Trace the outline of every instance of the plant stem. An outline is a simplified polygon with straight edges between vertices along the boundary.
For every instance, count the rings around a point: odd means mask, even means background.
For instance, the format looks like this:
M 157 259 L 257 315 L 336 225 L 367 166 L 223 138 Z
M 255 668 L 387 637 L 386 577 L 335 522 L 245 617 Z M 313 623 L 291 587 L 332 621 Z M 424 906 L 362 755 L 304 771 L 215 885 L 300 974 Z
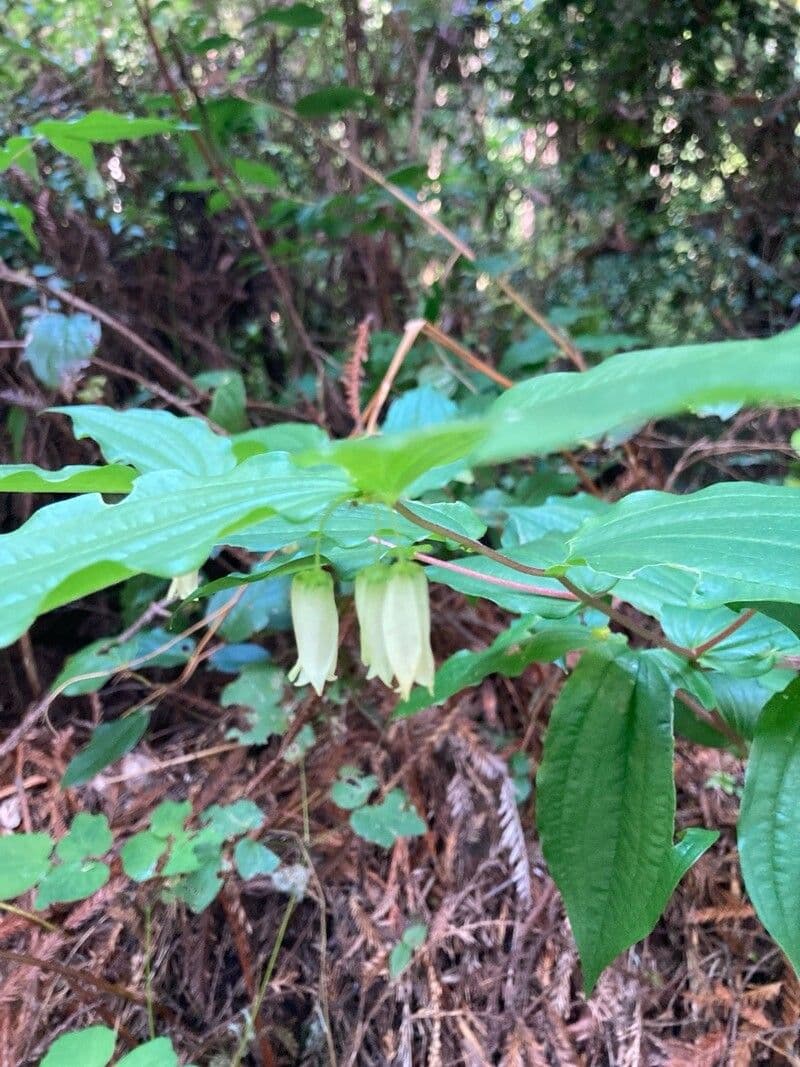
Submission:
M 467 537 L 438 524 L 421 518 L 403 503 L 396 500 L 394 507 L 398 513 L 412 523 L 455 542 L 471 551 L 485 556 L 502 565 L 526 574 L 538 577 L 547 576 L 547 570 L 523 564 L 485 545 L 480 541 Z M 692 659 L 692 650 L 676 644 L 665 637 L 656 637 L 646 629 L 600 599 L 585 592 L 564 576 L 555 576 L 561 585 L 577 599 L 586 606 L 597 610 L 621 627 L 635 634 L 651 644 L 655 644 L 684 658 Z

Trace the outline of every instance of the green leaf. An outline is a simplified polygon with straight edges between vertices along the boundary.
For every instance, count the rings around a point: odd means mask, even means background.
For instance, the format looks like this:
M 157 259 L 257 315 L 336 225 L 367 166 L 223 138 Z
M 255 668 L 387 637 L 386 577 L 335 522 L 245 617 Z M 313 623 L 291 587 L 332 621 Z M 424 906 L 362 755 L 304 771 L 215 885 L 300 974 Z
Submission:
M 281 181 L 280 176 L 274 168 L 260 161 L 238 158 L 233 161 L 233 168 L 236 174 L 243 182 L 260 186 L 271 189 L 279 188 Z
M 190 638 L 179 638 L 160 628 L 140 632 L 121 644 L 113 644 L 113 638 L 99 639 L 67 658 L 52 687 L 57 689 L 73 678 L 77 679 L 63 689 L 63 696 L 70 697 L 97 691 L 115 674 L 128 668 L 129 664 L 136 662 L 137 667 L 175 667 L 188 662 L 196 643 Z
M 102 856 L 110 849 L 113 843 L 113 838 L 105 815 L 80 812 L 73 819 L 68 833 L 57 842 L 56 853 L 61 860 L 67 862 Z
M 54 845 L 49 835 L 42 833 L 17 833 L 0 836 L 0 900 L 9 900 L 21 895 L 38 883 L 46 874 L 50 865 L 49 858 Z
M 203 389 L 211 388 L 213 391 L 208 413 L 209 418 L 224 429 L 231 433 L 237 433 L 246 429 L 248 425 L 246 413 L 246 392 L 243 378 L 239 371 L 209 371 L 195 376 L 195 382 Z
M 33 226 L 35 217 L 31 209 L 20 203 L 0 198 L 0 213 L 4 213 L 12 219 L 31 246 L 38 251 L 40 247 L 39 241 L 34 231 Z
M 56 142 L 64 139 L 88 142 L 113 144 L 123 140 L 131 141 L 158 134 L 173 132 L 183 127 L 174 120 L 149 117 L 140 118 L 113 113 L 106 110 L 94 110 L 77 119 L 65 120 L 46 119 L 36 124 L 31 131 L 35 134 L 49 140 L 57 147 Z
M 732 678 L 721 674 L 713 673 L 708 678 L 714 695 L 717 709 L 728 724 L 742 737 L 752 741 L 761 712 L 773 693 L 764 685 L 762 679 L 750 678 Z
M 155 875 L 159 861 L 166 851 L 168 847 L 166 839 L 155 835 L 150 831 L 141 831 L 128 839 L 121 848 L 120 853 L 123 869 L 127 876 L 138 882 L 146 881 Z
M 477 450 L 474 462 L 489 463 L 565 449 L 586 442 L 595 442 L 607 434 L 654 419 L 725 401 L 740 403 L 795 403 L 800 397 L 800 378 L 797 372 L 800 331 L 799 327 L 770 339 L 722 342 L 638 351 L 610 357 L 599 366 L 584 373 L 552 373 L 524 381 L 497 398 L 490 410 L 492 434 Z
M 325 23 L 325 16 L 321 11 L 303 2 L 298 2 L 285 7 L 274 5 L 269 6 L 248 24 L 248 28 L 267 22 L 285 26 L 295 29 L 306 29 L 315 28 Z
M 571 558 L 568 562 L 585 563 L 598 570 L 625 578 L 652 564 L 693 574 L 696 584 L 687 606 L 712 607 L 730 600 L 800 601 L 800 492 L 781 486 L 739 482 L 714 485 L 693 494 L 681 496 L 658 492 L 634 493 L 612 506 L 608 511 L 585 523 L 570 542 Z
M 245 881 L 258 876 L 270 874 L 280 866 L 280 858 L 271 850 L 259 842 L 253 841 L 248 838 L 242 838 L 236 845 L 234 849 L 234 861 L 238 872 Z
M 627 947 L 649 934 L 667 902 L 663 871 L 672 850 L 675 801 L 673 777 L 672 696 L 669 680 L 652 657 L 625 653 L 614 658 L 607 650 L 587 651 L 562 690 L 552 712 L 537 780 L 537 814 L 543 851 L 551 873 L 563 897 L 583 965 L 585 989 L 590 992 L 603 968 Z
M 32 464 L 0 465 L 0 492 L 67 494 L 90 492 L 114 494 L 124 494 L 130 491 L 137 473 L 129 467 L 117 464 L 101 466 L 84 465 L 67 466 L 51 472 Z
M 372 805 L 368 805 L 352 812 L 349 819 L 350 825 L 354 832 L 368 842 L 374 843 L 389 849 L 398 838 L 405 837 L 420 836 L 426 832 L 427 827 L 401 789 L 391 790 L 382 802 Z
M 407 967 L 412 960 L 414 951 L 423 945 L 427 936 L 428 928 L 426 924 L 419 922 L 407 926 L 400 940 L 393 948 L 389 960 L 389 973 L 391 978 L 397 978 Z
M 219 628 L 220 635 L 229 641 L 240 642 L 260 632 L 271 632 L 287 630 L 291 626 L 290 604 L 289 600 L 291 581 L 287 575 L 276 576 L 260 582 L 254 574 L 246 577 L 253 578 L 253 582 L 244 582 L 246 588 L 241 591 Z M 234 583 L 229 583 L 227 589 L 218 587 L 208 602 L 206 616 L 210 618 L 236 596 Z M 265 579 L 271 575 L 264 573 Z
M 428 470 L 445 465 L 467 456 L 486 435 L 487 425 L 478 420 L 471 422 L 454 422 L 409 432 L 342 440 L 332 443 L 327 449 L 303 454 L 298 459 L 303 463 L 333 462 L 347 470 L 359 489 L 389 503 L 394 502 L 408 486 Z
M 471 555 L 448 561 L 470 573 L 464 573 L 431 564 L 425 568 L 430 580 L 447 586 L 469 596 L 475 596 L 490 600 L 511 612 L 529 616 L 534 615 L 546 618 L 562 618 L 578 611 L 581 605 L 573 599 L 562 598 L 565 590 L 556 578 L 529 576 L 485 556 Z M 507 557 L 522 563 L 540 567 L 546 564 L 535 545 L 506 550 Z M 553 593 L 553 597 L 526 590 L 541 589 Z M 484 580 L 484 575 L 491 580 Z
M 33 320 L 27 338 L 23 357 L 30 365 L 37 379 L 48 388 L 56 389 L 74 381 L 88 365 L 100 341 L 101 333 L 100 323 L 83 313 L 68 315 L 48 311 Z
M 289 717 L 281 705 L 285 683 L 284 671 L 266 664 L 258 663 L 245 668 L 237 678 L 223 689 L 221 697 L 222 707 L 243 706 L 250 710 L 248 729 L 231 728 L 226 734 L 227 738 L 237 740 L 244 745 L 262 745 L 267 743 L 270 737 L 283 734 L 288 727 Z
M 35 180 L 38 179 L 38 171 L 33 148 L 34 138 L 27 136 L 13 136 L 8 139 L 0 150 L 0 174 L 13 166 L 22 170 Z
M 78 1064 L 82 1067 L 106 1067 L 112 1058 L 116 1042 L 116 1035 L 113 1030 L 103 1026 L 94 1026 L 78 1031 L 62 1035 L 50 1047 L 49 1051 L 41 1062 L 40 1067 L 74 1067 Z
M 769 672 L 780 657 L 800 653 L 800 639 L 790 630 L 778 622 L 757 612 L 734 632 L 715 645 L 700 657 L 699 662 L 703 667 L 724 671 L 740 677 L 752 677 Z M 669 605 L 659 613 L 662 629 L 671 640 L 684 647 L 692 648 L 700 646 L 736 621 L 740 614 L 723 607 L 705 611 Z
M 378 787 L 378 778 L 374 775 L 365 775 L 356 767 L 347 765 L 340 768 L 338 774 L 338 779 L 331 788 L 330 792 L 331 798 L 338 807 L 351 811 L 366 804 L 370 796 Z
M 800 973 L 800 847 L 800 678 L 796 678 L 785 691 L 772 697 L 758 719 L 747 768 L 738 826 L 738 842 L 745 885 L 758 915 L 768 931 L 788 957 L 796 972 Z
M 153 834 L 160 838 L 179 837 L 184 833 L 183 828 L 185 823 L 192 813 L 192 807 L 189 801 L 176 802 L 172 801 L 163 801 L 153 811 L 150 818 L 150 827 Z
M 110 868 L 104 863 L 88 860 L 72 860 L 53 867 L 40 883 L 35 904 L 36 910 L 43 910 L 55 903 L 67 903 L 87 898 L 100 889 L 108 882 L 110 875 Z
M 362 90 L 346 85 L 337 85 L 313 92 L 303 97 L 296 102 L 295 109 L 298 115 L 304 118 L 319 118 L 353 109 L 356 105 L 367 103 L 371 99 Z
M 240 799 L 227 806 L 213 805 L 206 810 L 201 817 L 201 821 L 223 840 L 228 840 L 250 831 L 259 829 L 263 824 L 265 817 L 260 808 L 253 802 L 247 799 Z
M 117 1062 L 116 1067 L 178 1067 L 179 1062 L 171 1041 L 165 1037 L 160 1037 L 147 1042 L 124 1056 Z M 81 1067 L 86 1067 L 82 1062 Z
M 213 477 L 234 470 L 236 461 L 230 440 L 215 433 L 201 419 L 177 416 L 165 411 L 138 409 L 119 411 L 99 405 L 83 405 L 52 408 L 56 412 L 66 415 L 72 420 L 74 436 L 79 439 L 89 437 L 96 441 L 109 462 L 129 463 L 142 473 L 181 470 L 189 474 Z
M 109 507 L 98 495 L 78 497 L 42 508 L 18 530 L 0 537 L 0 647 L 18 638 L 38 614 L 141 572 L 170 578 L 197 570 L 224 536 L 275 511 L 298 520 L 325 509 L 352 492 L 346 477 L 334 470 L 298 470 L 281 454 L 253 457 L 227 474 L 206 480 L 175 471 L 146 474 L 136 480 L 131 494 L 118 504 Z
M 235 435 L 231 440 L 236 457 L 240 461 L 253 455 L 274 451 L 285 452 L 292 454 L 324 449 L 329 443 L 329 438 L 319 426 L 308 423 L 287 422 L 274 424 L 268 427 L 257 427 Z
M 222 881 L 219 875 L 219 861 L 213 861 L 204 864 L 198 869 L 179 881 L 175 886 L 173 891 L 176 897 L 184 902 L 197 915 L 212 903 L 222 886 Z
M 589 628 L 579 625 L 559 624 L 531 633 L 532 623 L 530 618 L 518 621 L 496 638 L 492 645 L 481 651 L 461 650 L 446 660 L 436 672 L 433 695 L 419 688 L 395 708 L 393 718 L 407 717 L 425 708 L 440 704 L 464 689 L 476 686 L 486 677 L 496 673 L 506 677 L 518 677 L 532 662 L 549 662 L 560 658 L 568 651 L 592 645 L 596 640 Z
M 145 732 L 149 722 L 150 710 L 145 707 L 115 722 L 99 724 L 93 731 L 91 738 L 86 747 L 72 758 L 61 781 L 62 788 L 83 784 L 135 747 Z

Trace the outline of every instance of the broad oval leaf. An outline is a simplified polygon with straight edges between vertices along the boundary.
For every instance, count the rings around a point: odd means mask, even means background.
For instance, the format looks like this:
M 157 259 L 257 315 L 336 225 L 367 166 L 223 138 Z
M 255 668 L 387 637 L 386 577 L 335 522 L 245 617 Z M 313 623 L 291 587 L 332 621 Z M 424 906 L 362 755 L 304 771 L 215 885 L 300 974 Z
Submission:
M 543 851 L 551 873 L 563 897 L 581 957 L 586 990 L 591 991 L 602 969 L 627 947 L 649 934 L 666 903 L 664 867 L 669 863 L 673 844 L 675 793 L 673 780 L 672 695 L 669 680 L 652 657 L 600 649 L 587 651 L 565 685 L 552 712 L 537 780 L 537 815 Z
M 571 563 L 584 562 L 595 569 L 625 578 L 650 565 L 675 569 L 694 578 L 694 589 L 688 593 L 688 605 L 708 608 L 736 600 L 800 601 L 800 491 L 789 487 L 742 482 L 716 484 L 693 494 L 679 495 L 650 491 L 631 494 L 598 516 L 586 522 L 570 541 Z M 624 597 L 624 590 L 618 586 L 614 592 Z
M 101 337 L 100 324 L 85 313 L 69 315 L 51 312 L 36 317 L 27 336 L 23 359 L 28 362 L 36 378 L 44 385 L 51 389 L 56 389 L 76 380 L 79 375 L 88 365 Z
M 21 833 L 0 836 L 0 900 L 9 900 L 15 898 L 34 886 L 43 878 L 50 866 L 49 858 L 53 848 L 53 842 L 47 833 Z
M 81 1067 L 106 1067 L 113 1055 L 116 1039 L 115 1031 L 103 1026 L 95 1026 L 61 1036 L 51 1046 L 47 1054 L 41 1062 L 40 1067 L 75 1067 L 79 1063 Z
M 175 471 L 142 475 L 122 503 L 109 506 L 97 495 L 78 497 L 42 508 L 18 530 L 0 537 L 0 648 L 23 633 L 38 614 L 141 572 L 169 578 L 198 569 L 217 543 L 223 542 L 226 534 L 275 512 L 297 521 L 324 510 L 352 493 L 352 487 L 345 475 L 335 470 L 298 470 L 282 453 L 254 457 L 225 475 L 205 480 Z
M 758 718 L 747 768 L 738 826 L 738 843 L 745 886 L 761 921 L 789 959 L 796 972 L 800 973 L 800 795 L 800 678 L 796 678 L 786 690 L 773 696 Z

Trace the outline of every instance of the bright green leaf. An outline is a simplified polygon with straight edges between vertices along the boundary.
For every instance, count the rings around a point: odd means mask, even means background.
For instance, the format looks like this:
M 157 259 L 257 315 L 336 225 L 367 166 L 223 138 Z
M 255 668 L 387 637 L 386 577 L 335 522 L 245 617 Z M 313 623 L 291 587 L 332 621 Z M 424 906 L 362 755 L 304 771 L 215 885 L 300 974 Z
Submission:
M 179 1062 L 171 1041 L 164 1036 L 147 1042 L 124 1056 L 117 1062 L 116 1067 L 178 1067 Z M 82 1062 L 81 1067 L 86 1067 Z
M 800 601 L 800 492 L 788 487 L 742 482 L 716 484 L 687 496 L 650 491 L 631 494 L 597 517 L 586 522 L 570 542 L 572 562 L 584 562 L 599 571 L 626 577 L 651 564 L 693 574 L 695 585 L 688 606 L 711 607 L 733 600 Z
M 264 814 L 255 803 L 247 799 L 240 799 L 227 806 L 213 805 L 206 810 L 201 817 L 201 821 L 210 827 L 221 839 L 228 840 L 261 827 L 264 821 Z
M 366 804 L 370 796 L 378 787 L 378 778 L 374 775 L 365 775 L 358 768 L 347 765 L 340 768 L 338 774 L 338 779 L 331 788 L 330 792 L 331 798 L 337 806 L 346 810 L 353 810 Z
M 492 463 L 535 454 L 540 455 L 600 439 L 607 433 L 642 424 L 649 420 L 725 401 L 741 403 L 777 402 L 796 403 L 800 398 L 800 377 L 797 372 L 800 331 L 799 327 L 766 340 L 731 341 L 638 351 L 610 357 L 599 366 L 583 373 L 552 373 L 524 381 L 497 398 L 491 410 L 493 433 L 476 450 L 475 462 Z
M 31 209 L 24 204 L 0 198 L 0 213 L 6 214 L 13 220 L 28 242 L 35 250 L 39 250 L 40 244 L 33 227 L 35 216 Z
M 54 845 L 49 835 L 42 833 L 15 833 L 0 836 L 0 900 L 9 900 L 19 896 L 38 883 L 48 871 L 50 865 L 49 858 Z
M 55 903 L 67 903 L 87 898 L 100 889 L 109 881 L 110 869 L 105 863 L 87 860 L 72 860 L 53 867 L 40 883 L 35 904 L 36 910 L 43 910 Z
M 143 882 L 154 876 L 160 859 L 166 851 L 168 846 L 165 838 L 157 836 L 150 831 L 142 831 L 130 837 L 123 845 L 120 852 L 123 869 L 127 876 L 138 882 Z
M 137 473 L 129 467 L 118 464 L 100 466 L 67 466 L 51 472 L 32 464 L 0 465 L 0 492 L 67 494 L 90 492 L 113 494 L 124 494 L 130 491 Z
M 82 405 L 51 409 L 72 419 L 74 435 L 79 439 L 89 437 L 96 440 L 108 462 L 129 463 L 142 473 L 180 470 L 190 474 L 214 477 L 232 471 L 237 463 L 229 439 L 216 434 L 199 418 L 179 417 L 164 411 L 137 408 L 121 411 L 98 405 Z
M 116 1042 L 116 1035 L 114 1031 L 104 1026 L 94 1026 L 76 1032 L 64 1034 L 55 1041 L 42 1061 L 39 1067 L 79 1067 L 105 1067 L 111 1060 Z
M 113 843 L 113 838 L 105 815 L 79 812 L 72 820 L 68 833 L 57 842 L 56 853 L 62 861 L 67 862 L 102 856 L 110 849 Z

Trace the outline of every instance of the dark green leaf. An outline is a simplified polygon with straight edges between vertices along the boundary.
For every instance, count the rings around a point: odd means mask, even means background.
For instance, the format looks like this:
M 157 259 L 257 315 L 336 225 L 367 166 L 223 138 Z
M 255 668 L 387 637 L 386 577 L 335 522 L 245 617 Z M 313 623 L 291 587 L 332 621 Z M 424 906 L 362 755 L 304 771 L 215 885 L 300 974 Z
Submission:
M 284 7 L 273 5 L 269 6 L 248 24 L 248 28 L 265 23 L 271 23 L 285 26 L 295 29 L 305 29 L 316 28 L 324 23 L 325 17 L 321 11 L 303 2 L 298 2 Z
M 144 708 L 114 722 L 100 724 L 94 730 L 88 745 L 71 760 L 60 784 L 65 788 L 85 783 L 105 768 L 131 750 L 143 736 L 149 722 L 150 710 Z
M 305 118 L 318 118 L 352 109 L 357 105 L 365 103 L 370 99 L 362 90 L 344 85 L 339 85 L 320 90 L 309 94 L 297 101 L 295 109 L 299 115 Z
M 288 726 L 289 717 L 281 705 L 285 683 L 285 675 L 283 671 L 267 664 L 259 663 L 245 668 L 237 679 L 227 685 L 222 691 L 221 702 L 223 708 L 238 705 L 248 708 L 250 713 L 248 729 L 231 728 L 225 736 L 245 745 L 264 745 L 272 736 L 284 734 Z
M 551 872 L 561 892 L 582 959 L 585 988 L 590 992 L 603 968 L 624 949 L 649 934 L 667 902 L 663 871 L 673 848 L 675 793 L 672 775 L 672 696 L 670 682 L 655 660 L 646 655 L 622 654 L 612 659 L 612 649 L 586 652 L 560 694 L 552 713 L 537 779 L 537 811 L 543 851 Z
M 783 692 L 772 697 L 758 719 L 747 769 L 738 827 L 738 840 L 742 870 L 748 893 L 761 921 L 786 954 L 795 970 L 800 974 L 800 846 L 800 683 L 799 677 Z

